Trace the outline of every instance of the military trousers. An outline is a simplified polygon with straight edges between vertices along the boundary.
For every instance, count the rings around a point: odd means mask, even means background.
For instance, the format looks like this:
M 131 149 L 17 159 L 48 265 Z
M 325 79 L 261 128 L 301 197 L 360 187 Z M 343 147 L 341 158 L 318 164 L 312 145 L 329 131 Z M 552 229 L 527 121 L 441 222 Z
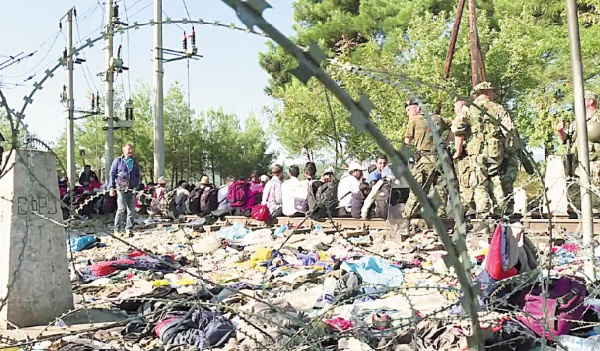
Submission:
M 446 187 L 442 183 L 442 176 L 436 168 L 436 164 L 438 159 L 438 154 L 428 154 L 420 157 L 411 170 L 412 175 L 427 195 L 433 185 L 436 192 L 441 200 L 441 205 L 436 208 L 438 216 L 445 216 L 447 193 Z M 413 192 L 411 192 L 405 205 L 405 207 L 402 215 L 404 219 L 412 219 L 417 217 L 421 209 L 421 206 Z
M 518 157 L 516 153 L 509 154 L 505 155 L 506 159 L 504 163 L 504 167 L 505 167 L 502 171 L 501 182 L 506 202 L 505 203 L 506 209 L 505 214 L 512 214 L 514 211 L 514 185 L 516 181 L 518 173 L 520 162 Z
M 470 178 L 471 170 L 470 163 L 471 161 L 468 156 L 464 156 L 456 161 L 456 169 L 458 181 L 460 192 L 460 197 L 464 210 L 465 215 L 475 214 L 475 205 L 473 201 L 474 196 L 474 192 L 470 185 Z
M 503 160 L 503 156 L 502 152 L 490 152 L 484 149 L 481 154 L 469 156 L 471 171 L 469 179 L 470 186 L 473 191 L 473 198 L 476 210 L 477 217 L 483 219 L 488 218 L 490 214 L 501 216 L 504 209 L 504 193 L 500 176 L 500 166 Z

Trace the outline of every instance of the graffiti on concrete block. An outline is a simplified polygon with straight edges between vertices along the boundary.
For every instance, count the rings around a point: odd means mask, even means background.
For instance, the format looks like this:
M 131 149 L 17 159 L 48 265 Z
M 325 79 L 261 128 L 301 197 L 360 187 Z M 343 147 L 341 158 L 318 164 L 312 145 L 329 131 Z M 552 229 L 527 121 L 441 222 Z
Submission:
M 28 211 L 37 212 L 42 215 L 53 215 L 58 213 L 58 207 L 56 203 L 53 199 L 43 196 L 35 197 L 30 198 L 21 196 L 17 198 L 17 215 L 26 215 Z

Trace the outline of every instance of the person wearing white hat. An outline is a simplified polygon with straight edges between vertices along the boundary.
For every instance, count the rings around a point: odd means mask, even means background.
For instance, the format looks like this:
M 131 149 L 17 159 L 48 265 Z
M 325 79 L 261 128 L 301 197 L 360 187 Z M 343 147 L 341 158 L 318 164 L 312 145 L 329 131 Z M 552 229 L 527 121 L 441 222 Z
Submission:
M 352 201 L 356 201 L 355 195 L 360 192 L 360 184 L 363 177 L 363 172 L 367 169 L 354 161 L 348 168 L 348 172 L 342 176 L 339 182 L 337 196 L 338 194 L 339 208 L 339 213 L 340 217 L 350 216 L 351 213 Z

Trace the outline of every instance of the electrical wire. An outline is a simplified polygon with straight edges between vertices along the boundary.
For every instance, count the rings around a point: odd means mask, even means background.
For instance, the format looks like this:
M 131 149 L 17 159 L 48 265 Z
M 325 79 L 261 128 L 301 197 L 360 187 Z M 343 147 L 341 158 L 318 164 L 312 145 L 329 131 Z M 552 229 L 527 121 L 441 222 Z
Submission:
M 190 19 L 191 19 L 190 13 L 189 13 L 187 5 L 185 0 L 183 0 L 183 3 L 189 20 Z
M 36 53 L 50 40 L 52 40 L 52 43 L 49 48 L 46 52 L 41 60 L 35 64 L 30 69 L 23 73 L 16 75 L 4 75 L 3 78 L 17 78 L 22 77 L 28 75 L 32 72 L 39 68 L 39 67 L 47 58 L 50 52 L 53 48 L 57 41 L 59 36 L 62 31 L 60 30 L 48 38 L 34 49 L 32 52 Z M 32 78 L 40 72 L 36 72 L 25 80 L 26 81 Z M 43 66 L 46 67 L 46 65 Z
M 84 78 L 88 86 L 88 87 L 92 93 L 99 90 L 94 82 L 93 77 L 90 71 L 89 66 L 87 62 L 87 58 L 83 50 L 82 49 L 81 53 L 85 61 L 83 64 L 84 68 L 83 72 Z M 83 42 L 82 41 L 80 34 L 79 21 L 79 17 L 75 16 L 75 22 L 77 31 L 77 35 L 79 39 L 79 42 Z M 88 82 L 88 76 L 89 75 L 90 80 Z M 85 74 L 87 70 L 88 75 Z M 93 91 L 92 88 L 92 84 L 93 86 Z M 90 82 L 91 80 L 91 84 L 90 86 Z
M 127 39 L 126 47 L 127 55 L 127 59 L 131 64 L 130 49 L 130 36 L 129 31 L 126 31 L 126 41 Z M 127 79 L 128 93 L 130 97 L 131 95 L 131 81 L 130 72 L 128 69 L 127 74 Z M 129 19 L 127 7 L 125 0 L 123 0 L 123 6 L 126 19 L 126 22 L 130 24 Z M 138 0 L 139 3 L 140 0 Z

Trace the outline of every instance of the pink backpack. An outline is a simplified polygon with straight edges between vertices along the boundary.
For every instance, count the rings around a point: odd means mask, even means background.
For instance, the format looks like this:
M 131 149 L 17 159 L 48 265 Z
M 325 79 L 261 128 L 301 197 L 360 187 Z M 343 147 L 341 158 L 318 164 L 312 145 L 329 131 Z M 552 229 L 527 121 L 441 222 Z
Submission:
M 527 293 L 525 297 L 524 313 L 518 319 L 532 330 L 539 336 L 543 335 L 548 339 L 552 339 L 551 335 L 558 336 L 568 333 L 576 323 L 575 321 L 581 320 L 585 309 L 583 302 L 587 292 L 586 286 L 582 279 L 574 276 L 564 276 L 550 283 L 548 294 L 546 301 L 546 316 L 544 316 L 543 307 L 542 286 L 537 286 Z M 544 333 L 544 320 L 545 318 L 550 333 Z

